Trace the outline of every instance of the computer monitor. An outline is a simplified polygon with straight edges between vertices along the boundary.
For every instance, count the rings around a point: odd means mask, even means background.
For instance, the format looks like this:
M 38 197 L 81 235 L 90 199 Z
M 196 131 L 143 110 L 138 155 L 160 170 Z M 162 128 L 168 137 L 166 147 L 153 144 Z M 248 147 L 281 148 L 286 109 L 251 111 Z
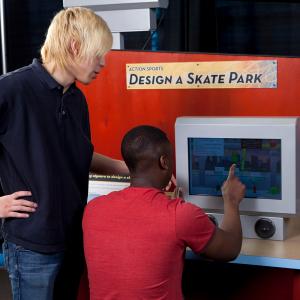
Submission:
M 182 188 L 184 199 L 197 205 L 207 211 L 218 212 L 223 212 L 223 200 L 221 196 L 221 186 L 227 177 L 229 168 L 232 164 L 236 164 L 236 174 L 246 186 L 245 198 L 240 205 L 240 212 L 246 214 L 258 214 L 282 216 L 294 215 L 300 212 L 299 201 L 300 180 L 299 175 L 300 168 L 298 155 L 300 137 L 299 118 L 259 117 L 255 118 L 245 117 L 233 117 L 229 118 L 219 117 L 181 117 L 176 120 L 175 128 L 176 154 L 176 170 L 177 184 Z

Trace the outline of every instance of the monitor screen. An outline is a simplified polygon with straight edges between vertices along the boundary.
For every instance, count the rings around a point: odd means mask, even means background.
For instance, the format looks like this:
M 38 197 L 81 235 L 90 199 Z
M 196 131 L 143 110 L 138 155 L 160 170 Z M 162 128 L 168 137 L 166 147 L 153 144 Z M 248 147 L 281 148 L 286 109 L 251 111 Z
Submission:
M 282 200 L 281 153 L 281 139 L 260 139 L 238 138 L 200 138 L 188 138 L 188 157 L 189 195 L 217 196 L 221 196 L 221 186 L 227 177 L 229 168 L 233 163 L 236 164 L 236 174 L 246 186 L 245 198 L 257 198 L 278 200 Z
M 239 207 L 242 214 L 256 214 L 284 216 L 300 214 L 300 118 L 292 117 L 178 117 L 175 124 L 176 174 L 177 184 L 181 188 L 184 199 L 200 207 L 209 212 L 222 212 L 224 208 L 224 203 L 221 193 L 221 188 L 228 175 L 228 171 L 232 163 L 236 164 L 236 175 L 246 186 L 245 197 Z

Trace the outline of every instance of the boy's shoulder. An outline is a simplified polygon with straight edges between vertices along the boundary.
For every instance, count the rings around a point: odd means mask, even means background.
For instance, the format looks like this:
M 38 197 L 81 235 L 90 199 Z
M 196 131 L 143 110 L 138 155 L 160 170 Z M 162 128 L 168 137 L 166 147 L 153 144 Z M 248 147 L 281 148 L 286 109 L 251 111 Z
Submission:
M 33 77 L 28 74 L 32 72 L 32 68 L 31 65 L 28 65 L 18 69 L 2 75 L 0 77 L 0 85 L 1 89 L 4 88 L 8 88 L 10 87 L 15 88 L 12 90 L 16 90 L 15 89 L 17 83 L 18 85 L 24 81 L 24 82 L 33 79 L 31 78 Z

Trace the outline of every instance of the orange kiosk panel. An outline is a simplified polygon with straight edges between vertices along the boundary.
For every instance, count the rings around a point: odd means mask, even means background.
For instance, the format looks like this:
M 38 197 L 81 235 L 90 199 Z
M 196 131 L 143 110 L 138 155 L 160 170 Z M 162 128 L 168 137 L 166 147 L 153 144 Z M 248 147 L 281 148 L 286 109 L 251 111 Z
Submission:
M 176 118 L 180 116 L 300 116 L 300 110 L 300 59 L 296 58 L 234 55 L 154 52 L 134 51 L 112 51 L 106 55 L 106 65 L 99 76 L 88 86 L 79 85 L 86 96 L 89 105 L 92 139 L 96 151 L 117 158 L 121 158 L 120 151 L 120 145 L 123 135 L 132 127 L 143 124 L 147 124 L 157 126 L 166 131 L 174 146 L 174 126 Z M 128 90 L 126 86 L 126 64 L 148 63 L 230 61 L 244 61 L 247 60 L 277 60 L 277 88 L 192 89 Z M 286 299 L 300 299 L 299 278 L 299 272 L 293 270 L 265 269 L 263 273 L 266 280 L 262 278 L 253 279 L 239 288 L 238 293 L 231 299 L 249 299 L 247 295 L 251 295 L 251 299 L 279 299 L 277 295 L 282 295 Z M 80 300 L 88 299 L 87 283 L 86 278 L 81 285 L 79 296 Z M 267 288 L 264 283 L 269 283 Z

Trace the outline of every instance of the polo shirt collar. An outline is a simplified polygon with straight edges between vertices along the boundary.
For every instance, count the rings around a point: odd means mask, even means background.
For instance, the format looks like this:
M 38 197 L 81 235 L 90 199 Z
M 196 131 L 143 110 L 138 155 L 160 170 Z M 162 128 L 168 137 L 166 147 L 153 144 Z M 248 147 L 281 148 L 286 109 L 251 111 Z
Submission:
M 39 60 L 35 58 L 34 60 L 33 58 L 32 66 L 33 70 L 37 73 L 39 79 L 46 84 L 49 88 L 50 89 L 54 89 L 63 90 L 63 86 L 58 83 L 48 72 L 43 66 Z M 75 86 L 75 83 L 73 83 L 69 88 L 70 92 Z

